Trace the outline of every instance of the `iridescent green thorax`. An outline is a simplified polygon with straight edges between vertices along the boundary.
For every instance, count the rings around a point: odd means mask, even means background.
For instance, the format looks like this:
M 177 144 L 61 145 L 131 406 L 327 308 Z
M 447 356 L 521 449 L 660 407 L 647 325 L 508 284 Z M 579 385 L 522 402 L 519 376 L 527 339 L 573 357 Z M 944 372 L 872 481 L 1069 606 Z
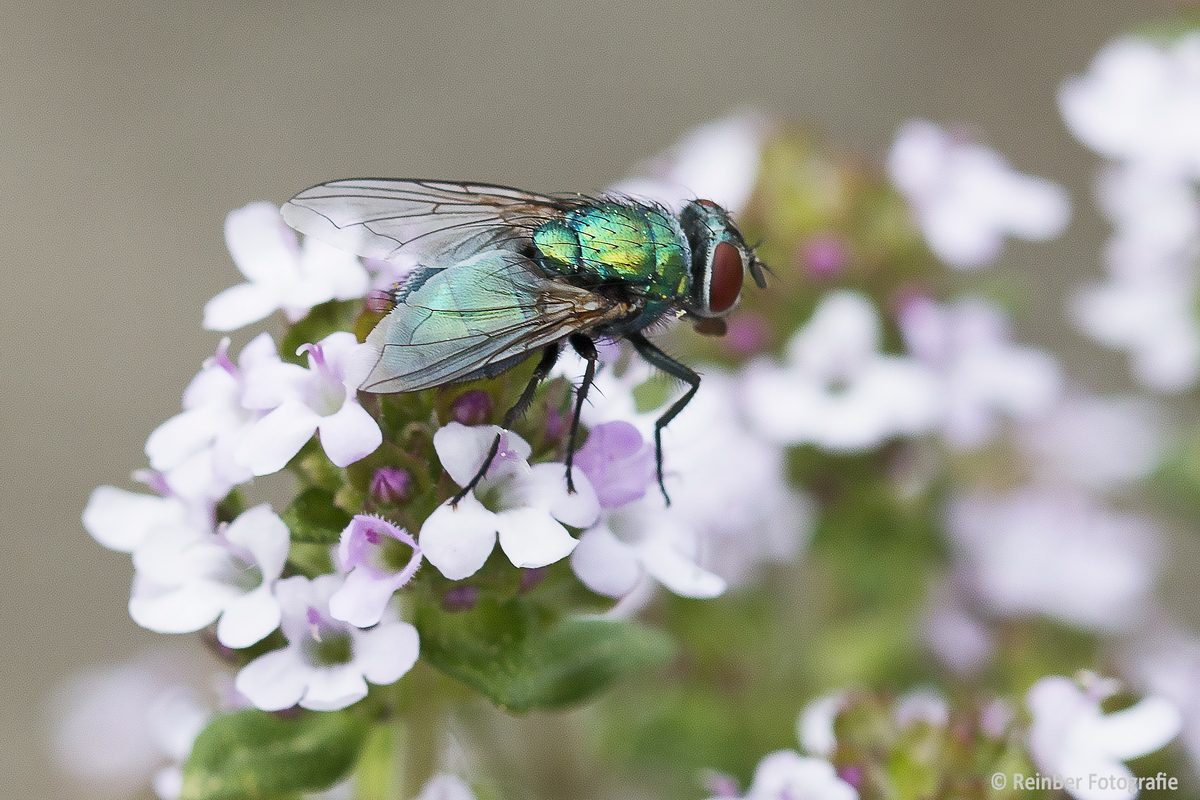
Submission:
M 602 202 L 571 211 L 561 219 L 546 223 L 534 232 L 533 240 L 538 252 L 537 261 L 549 273 L 574 277 L 582 287 L 592 288 L 606 286 L 636 288 L 661 314 L 671 301 L 688 296 L 691 279 L 689 268 L 690 250 L 677 222 L 665 213 L 651 206 Z

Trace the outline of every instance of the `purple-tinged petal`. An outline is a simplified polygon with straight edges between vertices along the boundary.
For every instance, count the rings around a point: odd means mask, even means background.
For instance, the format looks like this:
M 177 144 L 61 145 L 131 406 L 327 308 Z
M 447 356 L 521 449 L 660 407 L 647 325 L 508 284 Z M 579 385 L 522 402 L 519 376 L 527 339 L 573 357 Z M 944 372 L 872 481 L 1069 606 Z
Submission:
M 265 318 L 279 308 L 274 293 L 258 284 L 244 283 L 226 289 L 209 300 L 205 305 L 202 325 L 206 330 L 223 331 L 233 331 Z
M 446 503 L 435 510 L 423 524 L 418 541 L 423 554 L 446 578 L 460 580 L 474 574 L 481 568 L 494 549 L 498 527 L 496 515 L 486 509 L 472 494 L 468 494 L 456 507 Z
M 302 396 L 306 385 L 310 379 L 309 371 L 300 365 L 283 362 L 276 354 L 269 358 L 264 358 L 253 366 L 246 368 L 244 375 L 244 388 L 241 402 L 244 407 L 251 410 L 268 411 L 276 408 L 289 399 L 296 399 Z
M 575 548 L 578 543 L 561 524 L 557 522 L 544 510 L 536 508 L 519 508 L 500 512 L 494 516 L 501 547 L 513 565 L 522 568 L 535 568 L 554 563 L 568 556 Z
M 238 423 L 229 413 L 224 413 L 210 406 L 202 406 L 175 415 L 157 427 L 148 437 L 145 447 L 145 452 L 153 468 L 160 471 L 166 471 L 175 467 L 200 450 L 210 445 L 219 433 L 227 427 Z
M 329 605 L 330 616 L 337 620 L 343 621 L 360 628 L 367 628 L 380 622 L 389 601 L 394 593 L 404 581 L 400 580 L 394 575 L 377 575 L 368 567 L 359 567 L 350 571 L 340 589 L 330 598 Z
M 417 631 L 412 625 L 404 622 L 386 622 L 368 631 L 352 632 L 354 643 L 355 662 L 367 680 L 374 684 L 385 685 L 395 682 L 412 668 L 419 656 L 419 639 Z
M 258 476 L 271 474 L 284 468 L 290 459 L 295 456 L 316 430 L 321 420 L 317 414 L 301 402 L 292 400 L 285 402 L 253 425 L 235 450 L 235 458 Z
M 293 646 L 267 653 L 248 664 L 238 674 L 235 681 L 235 688 L 256 707 L 268 711 L 276 711 L 289 708 L 297 704 L 304 695 L 315 669 L 303 661 L 298 647 Z
M 630 593 L 637 585 L 643 574 L 643 569 L 633 549 L 620 541 L 606 527 L 598 526 L 584 532 L 571 555 L 571 565 L 578 578 L 592 591 L 611 597 L 622 597 Z
M 318 426 L 322 446 L 332 462 L 339 467 L 344 467 L 365 457 L 376 450 L 382 442 L 382 433 L 375 419 L 355 400 L 348 400 L 341 409 L 332 415 L 323 417 Z
M 281 620 L 281 610 L 272 592 L 272 582 L 268 581 L 257 589 L 233 600 L 226 604 L 217 628 L 217 638 L 222 645 L 236 649 L 248 647 L 260 641 L 277 628 Z
M 368 688 L 362 675 L 355 664 L 347 664 L 334 667 L 318 668 L 314 669 L 309 680 L 308 687 L 300 703 L 301 707 L 318 711 L 330 711 L 342 709 L 356 702 L 366 696 Z
M 639 431 L 627 421 L 616 421 L 594 426 L 585 445 L 575 455 L 574 465 L 586 474 L 595 490 L 601 507 L 614 508 L 641 498 L 654 478 L 655 464 L 653 447 L 644 441 Z
M 188 516 L 184 506 L 179 500 L 131 492 L 111 486 L 100 486 L 94 490 L 82 515 L 83 526 L 94 539 L 107 548 L 121 552 L 132 552 L 145 538 L 148 532 L 160 526 L 184 526 Z

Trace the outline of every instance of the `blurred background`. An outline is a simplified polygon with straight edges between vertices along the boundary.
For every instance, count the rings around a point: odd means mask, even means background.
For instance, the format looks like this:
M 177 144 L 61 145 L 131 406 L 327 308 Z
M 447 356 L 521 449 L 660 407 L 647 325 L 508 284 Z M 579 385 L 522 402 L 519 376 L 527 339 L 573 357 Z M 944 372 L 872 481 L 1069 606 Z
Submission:
M 163 638 L 137 628 L 127 617 L 129 557 L 104 550 L 84 534 L 78 518 L 90 492 L 100 482 L 126 486 L 149 431 L 179 409 L 180 393 L 220 337 L 199 327 L 203 302 L 240 279 L 223 246 L 222 225 L 227 211 L 262 198 L 278 203 L 319 180 L 365 175 L 473 179 L 545 191 L 598 191 L 699 123 L 746 105 L 806 122 L 839 146 L 881 161 L 898 125 L 911 117 L 973 125 L 1022 172 L 1045 176 L 1066 186 L 1078 203 L 1068 234 L 1051 244 L 1014 243 L 994 272 L 1022 288 L 1029 301 L 1017 322 L 1020 338 L 1051 347 L 1097 389 L 1128 387 L 1124 362 L 1071 333 L 1063 315 L 1063 294 L 1083 276 L 1099 275 L 1104 225 L 1087 203 L 1096 162 L 1061 126 L 1054 97 L 1060 80 L 1083 69 L 1104 41 L 1167 8 L 1166 0 L 995 0 L 986 4 L 961 0 L 758 0 L 737 3 L 696 0 L 685 5 L 529 1 L 508 7 L 476 0 L 429 3 L 67 3 L 7 3 L 0 78 L 1 280 L 3 461 L 0 614 L 0 784 L 11 798 L 70 797 L 46 759 L 45 703 L 52 686 L 79 669 L 122 660 Z

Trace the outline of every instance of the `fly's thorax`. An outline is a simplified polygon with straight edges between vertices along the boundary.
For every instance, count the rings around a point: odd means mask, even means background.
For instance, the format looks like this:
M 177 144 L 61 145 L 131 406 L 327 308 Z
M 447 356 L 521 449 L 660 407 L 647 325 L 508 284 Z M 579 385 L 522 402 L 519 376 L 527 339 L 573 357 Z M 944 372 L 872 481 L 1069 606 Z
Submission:
M 683 306 L 689 314 L 702 319 L 719 319 L 732 312 L 740 299 L 745 273 L 749 270 L 760 289 L 765 287 L 762 267 L 725 209 L 710 201 L 696 200 L 688 204 L 679 215 L 679 223 L 689 245 L 691 260 L 690 269 L 691 279 L 690 290 Z
M 542 225 L 534 233 L 535 260 L 549 273 L 570 277 L 582 287 L 634 288 L 652 299 L 681 298 L 690 291 L 690 254 L 686 239 L 676 220 L 657 207 L 636 203 L 600 202 L 571 211 L 562 218 Z

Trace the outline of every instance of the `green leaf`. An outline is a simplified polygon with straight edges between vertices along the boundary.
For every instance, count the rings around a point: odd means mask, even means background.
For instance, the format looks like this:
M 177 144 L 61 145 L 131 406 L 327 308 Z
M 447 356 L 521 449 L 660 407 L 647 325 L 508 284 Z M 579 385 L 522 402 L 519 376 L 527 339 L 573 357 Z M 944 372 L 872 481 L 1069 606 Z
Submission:
M 663 635 L 628 622 L 590 618 L 567 619 L 548 626 L 539 624 L 532 611 L 518 600 L 501 603 L 485 597 L 473 610 L 452 614 L 433 607 L 421 608 L 416 617 L 421 639 L 423 660 L 480 691 L 498 705 L 519 714 L 535 709 L 551 709 L 581 703 L 596 696 L 626 674 L 658 665 L 670 655 L 672 645 Z
M 200 734 L 185 765 L 181 800 L 275 800 L 302 792 L 324 791 L 343 779 L 354 766 L 369 729 L 368 721 L 348 712 L 306 712 L 295 718 L 287 719 L 265 712 L 251 709 L 217 718 Z
M 282 515 L 283 520 L 291 531 L 291 539 L 295 542 L 329 545 L 338 543 L 341 533 L 351 521 L 352 516 L 334 504 L 334 493 L 318 487 L 314 487 L 306 490 L 296 497 Z

